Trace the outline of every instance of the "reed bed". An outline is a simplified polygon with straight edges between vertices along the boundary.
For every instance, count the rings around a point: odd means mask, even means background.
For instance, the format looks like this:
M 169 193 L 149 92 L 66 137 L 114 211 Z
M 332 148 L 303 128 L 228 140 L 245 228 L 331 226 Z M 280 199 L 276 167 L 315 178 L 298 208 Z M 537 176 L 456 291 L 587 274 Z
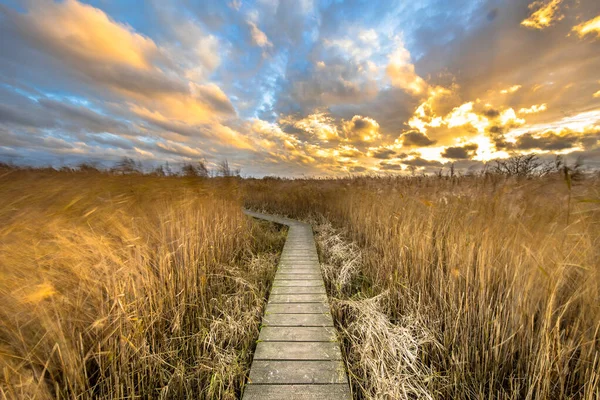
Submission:
M 239 197 L 239 180 L 235 178 L 208 179 L 149 176 L 134 174 L 114 175 L 97 172 L 59 172 L 51 170 L 19 170 L 6 168 L 0 171 L 0 372 L 0 398 L 15 399 L 221 398 L 232 399 L 239 396 L 248 371 L 269 284 L 273 277 L 277 255 L 284 242 L 286 233 L 272 226 L 251 221 L 242 214 Z
M 311 221 L 317 228 L 324 271 L 355 397 L 373 399 L 405 398 L 490 399 L 600 399 L 600 193 L 598 177 L 586 176 L 576 182 L 559 174 L 528 178 L 489 175 L 480 176 L 448 177 L 382 177 L 292 181 L 272 179 L 247 182 L 245 202 L 248 207 Z

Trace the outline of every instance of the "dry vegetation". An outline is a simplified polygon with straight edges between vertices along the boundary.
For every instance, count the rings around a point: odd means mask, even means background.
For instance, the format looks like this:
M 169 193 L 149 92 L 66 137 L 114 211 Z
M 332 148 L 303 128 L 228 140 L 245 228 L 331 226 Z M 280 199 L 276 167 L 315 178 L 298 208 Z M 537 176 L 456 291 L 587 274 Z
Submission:
M 3 168 L 0 175 L 0 398 L 71 399 L 104 398 L 237 398 L 248 370 L 269 283 L 273 277 L 277 252 L 283 244 L 285 234 L 274 228 L 249 221 L 241 212 L 237 178 L 213 179 L 104 174 L 92 169 L 75 172 L 58 172 L 51 170 L 18 170 Z
M 260 210 L 309 220 L 315 225 L 326 279 L 353 389 L 357 398 L 491 398 L 524 399 L 600 398 L 600 189 L 598 177 L 587 176 L 573 182 L 574 171 L 529 178 L 497 173 L 466 177 L 380 177 L 327 180 L 242 180 L 224 173 L 212 180 L 197 167 L 185 177 L 139 174 L 133 169 L 102 173 L 92 168 L 79 171 L 23 170 L 3 168 L 0 177 L 0 398 L 237 398 L 248 371 L 265 299 L 285 233 L 269 225 L 250 221 L 241 214 L 241 204 Z
M 573 170 L 527 178 L 496 174 L 466 177 L 358 178 L 351 179 L 286 181 L 273 179 L 250 182 L 246 191 L 246 205 L 260 210 L 313 221 L 317 229 L 326 280 L 333 303 L 336 322 L 341 333 L 346 361 L 354 391 L 357 398 L 535 399 L 600 398 L 600 189 L 598 177 L 589 176 L 573 183 Z

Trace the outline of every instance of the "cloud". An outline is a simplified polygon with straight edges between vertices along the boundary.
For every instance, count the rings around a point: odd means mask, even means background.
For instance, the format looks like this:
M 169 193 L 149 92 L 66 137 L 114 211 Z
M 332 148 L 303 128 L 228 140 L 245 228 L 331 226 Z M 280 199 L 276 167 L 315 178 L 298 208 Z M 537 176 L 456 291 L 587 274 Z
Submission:
M 378 123 L 372 118 L 356 115 L 349 121 L 342 121 L 342 127 L 344 134 L 346 140 L 352 142 L 372 142 L 381 138 L 381 135 L 379 131 L 380 127 Z
M 513 147 L 520 150 L 530 150 L 534 149 L 545 150 L 563 150 L 572 148 L 577 143 L 579 138 L 574 135 L 566 135 L 562 136 L 552 132 L 548 132 L 541 136 L 537 137 L 530 133 L 526 133 L 518 137 Z
M 366 8 L 355 2 L 330 2 L 271 0 L 252 2 L 207 0 L 201 6 L 186 2 L 154 2 L 141 13 L 136 7 L 109 2 L 48 1 L 30 0 L 0 7 L 0 130 L 5 144 L 1 154 L 36 157 L 40 160 L 89 158 L 111 160 L 127 155 L 148 160 L 179 162 L 200 156 L 215 159 L 227 157 L 250 173 L 307 174 L 333 174 L 401 168 L 409 164 L 430 172 L 451 158 L 467 168 L 493 158 L 526 151 L 596 154 L 599 104 L 596 90 L 598 65 L 596 19 L 597 9 L 595 0 L 571 2 L 552 0 L 537 1 L 527 9 L 522 2 L 487 2 L 428 0 L 418 3 L 382 2 Z
M 516 92 L 523 87 L 520 85 L 514 85 L 510 87 L 502 90 L 501 89 L 500 93 L 505 94 L 511 94 Z
M 400 137 L 402 141 L 402 145 L 406 147 L 423 147 L 430 146 L 436 143 L 436 141 L 431 139 L 425 134 L 415 130 L 414 130 L 403 133 Z
M 573 31 L 581 38 L 589 34 L 596 34 L 598 39 L 600 36 L 600 15 L 595 18 L 582 23 L 572 28 L 572 32 Z
M 113 21 L 103 12 L 91 6 L 80 3 L 74 0 L 66 0 L 60 3 L 41 1 L 34 1 L 29 13 L 24 15 L 13 15 L 14 20 L 24 34 L 30 38 L 38 45 L 66 60 L 77 63 L 82 61 L 114 64 L 149 70 L 152 64 L 152 59 L 158 55 L 158 48 L 152 40 L 134 32 L 131 28 Z
M 396 163 L 387 161 L 381 161 L 379 164 L 379 169 L 385 171 L 401 171 L 405 168 L 400 164 Z
M 451 147 L 446 148 L 441 154 L 444 158 L 453 159 L 470 159 L 474 157 L 479 146 L 477 144 L 471 143 L 472 144 L 467 144 L 463 146 Z
M 396 157 L 398 153 L 394 150 L 387 148 L 380 148 L 372 151 L 369 155 L 374 158 L 378 159 L 387 160 Z
M 288 125 L 307 133 L 311 136 L 322 141 L 339 140 L 340 138 L 339 132 L 334 118 L 329 115 L 325 112 L 321 112 L 317 111 L 303 118 L 297 119 L 293 116 L 287 116 L 280 119 L 280 123 L 284 125 Z
M 249 24 L 252 41 L 256 46 L 263 48 L 268 47 L 272 47 L 273 45 L 269 40 L 266 34 L 258 28 L 256 24 L 252 21 L 248 21 L 247 23 Z
M 532 114 L 542 112 L 547 110 L 547 106 L 546 104 L 543 104 L 539 105 L 532 105 L 531 107 L 527 108 L 521 108 L 519 111 L 520 114 Z
M 12 19 L 18 31 L 33 45 L 55 58 L 85 79 L 97 86 L 110 88 L 114 93 L 132 104 L 131 109 L 139 115 L 145 114 L 140 110 L 148 110 L 163 117 L 196 122 L 212 119 L 214 114 L 234 114 L 234 109 L 224 92 L 214 83 L 196 83 L 185 79 L 186 75 L 197 78 L 190 70 L 181 69 L 169 61 L 167 54 L 179 54 L 172 48 L 162 48 L 151 39 L 135 32 L 128 26 L 116 22 L 101 10 L 74 0 L 62 2 L 38 2 L 25 14 L 12 13 Z M 196 56 L 190 58 L 209 70 L 219 64 L 217 59 L 211 59 L 210 52 L 204 50 L 214 48 L 215 42 L 210 36 L 203 40 L 198 39 L 201 32 L 187 21 L 175 28 L 175 35 L 183 46 L 197 42 L 187 50 Z M 188 59 L 186 65 L 193 63 Z
M 424 159 L 420 157 L 415 157 L 415 158 L 402 161 L 402 164 L 410 166 L 419 167 L 439 167 L 443 165 L 440 161 L 434 160 L 430 160 Z
M 414 64 L 411 63 L 411 56 L 409 51 L 404 46 L 401 40 L 397 38 L 397 48 L 389 57 L 389 62 L 386 69 L 386 72 L 391 81 L 393 86 L 398 87 L 412 94 L 418 95 L 426 91 L 427 87 L 427 83 L 422 78 L 416 74 Z
M 537 29 L 543 29 L 548 27 L 561 20 L 565 16 L 559 13 L 560 11 L 559 7 L 563 0 L 538 0 L 540 1 L 535 1 L 529 5 L 529 10 L 536 10 L 526 19 L 521 22 L 522 25 L 528 28 Z

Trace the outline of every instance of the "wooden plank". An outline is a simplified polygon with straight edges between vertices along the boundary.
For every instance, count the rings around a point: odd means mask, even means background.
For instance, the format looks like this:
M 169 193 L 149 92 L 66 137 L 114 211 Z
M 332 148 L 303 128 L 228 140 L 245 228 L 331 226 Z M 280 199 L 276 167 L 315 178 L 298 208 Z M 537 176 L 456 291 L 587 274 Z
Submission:
M 336 400 L 351 400 L 351 394 L 347 384 L 333 384 L 331 385 L 250 385 L 246 386 L 243 399 L 246 400 Z
M 285 286 L 283 287 L 273 287 L 271 291 L 271 295 L 288 294 L 317 294 L 326 293 L 325 286 L 311 287 L 293 287 Z
M 279 303 L 270 303 L 270 301 L 265 310 L 265 314 L 318 314 L 329 313 L 330 311 L 329 305 L 326 303 L 287 303 L 283 304 Z
M 303 263 L 297 262 L 289 262 L 281 261 L 278 266 L 278 268 L 311 268 L 320 269 L 320 264 L 317 262 L 301 262 Z
M 337 340 L 335 329 L 331 327 L 281 327 L 263 326 L 260 332 L 259 341 L 288 341 L 290 342 L 297 341 L 332 342 Z
M 258 342 L 254 356 L 254 360 L 341 360 L 341 351 L 337 342 Z
M 279 268 L 277 269 L 277 273 L 295 274 L 317 274 L 321 275 L 321 271 L 320 268 L 315 267 L 309 268 L 300 267 L 296 268 L 284 267 L 283 268 Z
M 318 302 L 323 303 L 327 302 L 327 296 L 323 293 L 318 294 L 272 294 L 269 298 L 269 304 L 286 303 L 313 303 Z
M 315 279 L 318 280 L 322 280 L 322 276 L 321 273 L 307 273 L 309 274 L 290 273 L 280 272 L 280 271 L 276 273 L 275 278 L 277 280 L 295 280 L 293 279 L 311 280 Z
M 256 384 L 340 384 L 347 383 L 347 378 L 344 365 L 341 361 L 264 361 L 258 360 L 253 364 L 249 379 L 249 383 Z
M 275 280 L 273 283 L 273 287 L 324 287 L 324 284 L 322 280 Z
M 289 326 L 312 327 L 333 327 L 333 321 L 330 315 L 326 314 L 270 314 L 263 317 L 262 326 Z

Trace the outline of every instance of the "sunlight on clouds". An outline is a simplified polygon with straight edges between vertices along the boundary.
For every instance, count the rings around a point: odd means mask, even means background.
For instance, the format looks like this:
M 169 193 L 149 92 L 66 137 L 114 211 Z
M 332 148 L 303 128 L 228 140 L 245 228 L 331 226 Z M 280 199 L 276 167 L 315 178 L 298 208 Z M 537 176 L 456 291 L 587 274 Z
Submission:
M 514 85 L 506 89 L 501 90 L 500 93 L 505 94 L 514 93 L 520 89 L 521 89 L 522 86 L 520 85 Z
M 476 156 L 472 159 L 482 161 L 487 161 L 498 158 L 505 158 L 510 157 L 508 153 L 504 151 L 498 151 L 495 145 L 492 140 L 488 136 L 484 135 L 478 135 L 469 139 L 469 142 L 476 144 L 478 146 Z
M 535 1 L 529 5 L 529 10 L 536 10 L 526 19 L 521 22 L 521 25 L 529 28 L 538 29 L 543 29 L 551 26 L 554 22 L 559 21 L 565 16 L 559 13 L 559 7 L 563 0 L 549 0 L 544 1 L 540 0 L 541 1 Z
M 599 39 L 600 37 L 600 15 L 595 18 L 587 21 L 574 27 L 572 30 L 577 33 L 580 39 L 589 34 L 596 34 Z
M 579 113 L 572 116 L 564 117 L 559 120 L 553 122 L 549 122 L 532 125 L 526 125 L 517 129 L 515 129 L 505 135 L 506 138 L 513 140 L 519 136 L 529 132 L 544 132 L 548 131 L 561 132 L 573 132 L 583 134 L 594 131 L 600 131 L 600 109 Z
M 489 120 L 486 118 L 473 112 L 473 102 L 469 102 L 455 108 L 448 116 L 443 118 L 444 123 L 450 128 L 468 125 L 475 127 L 479 133 L 483 133 L 489 125 Z
M 20 17 L 27 26 L 28 34 L 43 38 L 44 45 L 55 50 L 58 56 L 85 60 L 89 62 L 104 62 L 121 64 L 142 69 L 151 69 L 151 60 L 158 52 L 158 48 L 152 40 L 134 32 L 130 27 L 116 22 L 111 19 L 102 11 L 89 5 L 83 4 L 73 0 L 67 0 L 61 3 L 42 1 L 35 1 L 29 13 Z
M 425 101 L 421 103 L 414 113 L 413 117 L 408 122 L 409 126 L 422 132 L 426 132 L 428 127 L 438 127 L 442 125 L 442 118 L 436 115 L 434 109 L 437 102 L 446 97 L 450 97 L 452 94 L 452 90 L 439 86 L 429 90 L 429 96 Z
M 397 43 L 397 48 L 389 57 L 389 62 L 386 69 L 386 72 L 391 81 L 393 86 L 403 89 L 413 94 L 421 94 L 426 90 L 428 85 L 421 77 L 416 74 L 414 64 L 412 64 L 410 52 L 405 48 L 403 43 L 400 39 L 396 39 Z
M 515 111 L 511 108 L 509 108 L 501 112 L 499 119 L 503 127 L 504 126 L 517 126 L 521 125 L 525 123 L 525 120 L 517 117 Z
M 256 23 L 252 21 L 247 21 L 250 28 L 251 36 L 253 43 L 258 46 L 263 48 L 266 47 L 272 47 L 272 44 L 265 33 L 257 27 Z
M 217 86 L 213 84 L 200 85 L 189 83 L 190 93 L 180 93 L 164 94 L 156 97 L 140 96 L 136 94 L 131 94 L 131 97 L 135 98 L 137 102 L 130 102 L 130 109 L 138 115 L 161 121 L 173 120 L 183 122 L 187 124 L 198 124 L 217 120 L 220 116 L 233 113 L 233 107 L 224 92 Z
M 520 114 L 530 114 L 542 112 L 547 110 L 547 104 L 543 103 L 545 104 L 537 105 L 532 105 L 531 107 L 527 108 L 521 108 L 519 111 Z
M 317 138 L 324 141 L 339 139 L 338 129 L 335 123 L 335 119 L 326 113 L 324 112 L 316 112 L 298 120 L 294 120 L 292 116 L 285 117 L 281 121 L 289 124 L 308 133 Z
M 342 126 L 346 140 L 353 142 L 371 142 L 380 139 L 381 135 L 379 131 L 380 127 L 378 123 L 372 118 L 356 115 L 349 121 L 342 120 Z

